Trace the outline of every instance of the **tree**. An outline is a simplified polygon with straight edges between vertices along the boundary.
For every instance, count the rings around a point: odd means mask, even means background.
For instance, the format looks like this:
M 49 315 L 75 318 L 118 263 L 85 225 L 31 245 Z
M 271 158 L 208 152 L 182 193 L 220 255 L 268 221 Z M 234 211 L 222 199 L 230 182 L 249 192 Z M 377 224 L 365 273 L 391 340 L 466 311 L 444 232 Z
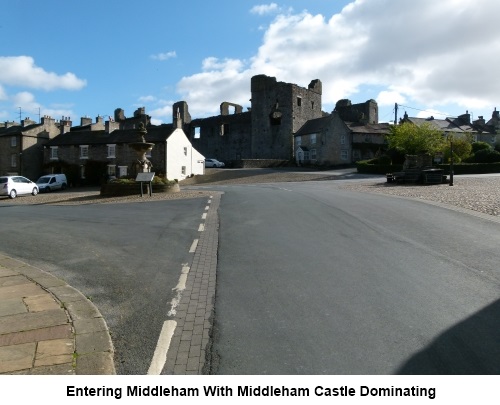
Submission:
M 453 154 L 454 162 L 458 163 L 470 157 L 473 148 L 472 139 L 469 135 L 464 137 L 453 137 Z M 444 161 L 449 163 L 451 155 L 451 146 L 449 142 L 444 149 Z
M 445 139 L 442 132 L 434 128 L 428 124 L 424 124 L 419 126 L 408 122 L 397 125 L 391 127 L 391 131 L 387 138 L 390 149 L 400 150 L 409 155 L 414 155 L 426 153 L 433 155 L 438 151 L 442 151 L 446 143 Z

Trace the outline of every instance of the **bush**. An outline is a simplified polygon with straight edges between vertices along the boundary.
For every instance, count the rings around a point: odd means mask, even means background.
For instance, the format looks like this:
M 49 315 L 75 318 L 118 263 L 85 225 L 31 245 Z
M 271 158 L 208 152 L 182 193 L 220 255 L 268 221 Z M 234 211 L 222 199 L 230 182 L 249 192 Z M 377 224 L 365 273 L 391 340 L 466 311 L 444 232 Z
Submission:
M 475 154 L 480 151 L 483 150 L 492 150 L 493 148 L 488 143 L 480 141 L 476 142 L 473 142 L 472 145 L 472 153 Z
M 491 163 L 500 162 L 500 152 L 493 150 L 490 146 L 490 149 L 484 149 L 477 151 L 474 155 L 473 159 L 475 163 Z

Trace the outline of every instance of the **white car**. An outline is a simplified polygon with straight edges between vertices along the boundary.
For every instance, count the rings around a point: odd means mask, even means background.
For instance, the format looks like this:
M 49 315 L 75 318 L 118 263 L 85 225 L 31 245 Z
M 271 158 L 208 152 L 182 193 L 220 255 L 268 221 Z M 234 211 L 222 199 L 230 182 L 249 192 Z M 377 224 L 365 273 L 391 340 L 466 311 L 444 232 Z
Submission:
M 219 161 L 216 159 L 210 158 L 212 159 L 205 159 L 205 167 L 208 168 L 217 168 L 224 167 L 225 165 L 224 163 Z
M 0 176 L 0 195 L 9 196 L 12 200 L 18 196 L 16 195 L 31 194 L 34 196 L 38 194 L 39 190 L 38 186 L 32 181 L 25 177 L 21 176 Z

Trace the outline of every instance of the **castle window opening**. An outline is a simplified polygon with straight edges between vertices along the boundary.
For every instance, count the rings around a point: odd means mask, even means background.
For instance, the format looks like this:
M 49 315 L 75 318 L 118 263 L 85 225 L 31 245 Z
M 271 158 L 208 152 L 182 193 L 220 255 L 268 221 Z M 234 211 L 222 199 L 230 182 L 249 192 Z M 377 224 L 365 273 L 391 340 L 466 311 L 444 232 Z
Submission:
M 195 127 L 194 130 L 194 139 L 200 139 L 201 135 L 201 131 L 200 127 Z
M 297 106 L 299 106 L 299 108 L 302 104 L 302 99 L 301 97 L 297 97 Z

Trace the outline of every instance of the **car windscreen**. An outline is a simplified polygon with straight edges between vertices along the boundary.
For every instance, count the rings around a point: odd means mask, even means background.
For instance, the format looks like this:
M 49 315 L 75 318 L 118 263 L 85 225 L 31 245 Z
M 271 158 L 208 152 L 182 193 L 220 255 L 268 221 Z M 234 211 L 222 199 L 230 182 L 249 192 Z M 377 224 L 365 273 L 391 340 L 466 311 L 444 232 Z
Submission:
M 44 184 L 49 182 L 50 178 L 51 177 L 42 177 L 38 179 L 36 183 Z

